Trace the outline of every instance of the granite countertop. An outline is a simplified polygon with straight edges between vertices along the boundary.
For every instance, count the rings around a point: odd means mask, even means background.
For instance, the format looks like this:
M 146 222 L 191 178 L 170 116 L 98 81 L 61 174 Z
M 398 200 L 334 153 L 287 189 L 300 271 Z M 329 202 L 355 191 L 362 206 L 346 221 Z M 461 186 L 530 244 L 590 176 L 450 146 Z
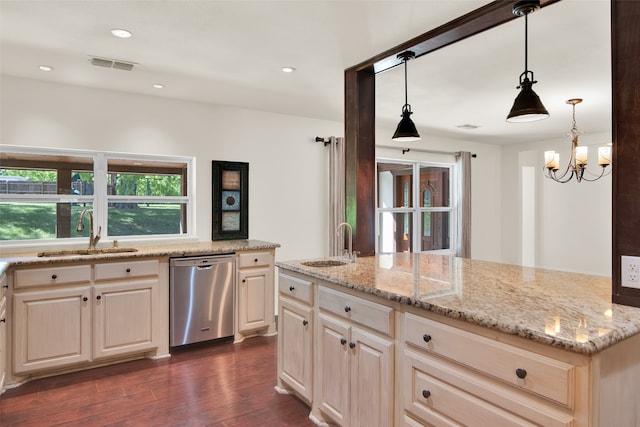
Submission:
M 355 290 L 424 309 L 436 313 L 581 354 L 594 354 L 640 332 L 640 309 L 611 303 L 611 278 L 540 269 L 459 258 L 442 255 L 399 253 L 358 258 L 356 263 L 333 267 L 311 267 L 301 264 L 306 260 L 277 262 L 279 268 L 297 272 Z
M 141 258 L 146 257 L 168 256 L 175 257 L 222 254 L 243 251 L 273 249 L 281 246 L 279 244 L 256 240 L 226 240 L 222 241 L 198 242 L 179 244 L 147 245 L 135 246 L 136 252 L 101 253 L 86 255 L 71 255 L 39 257 L 37 251 L 12 253 L 0 252 L 0 275 L 4 269 L 12 266 L 41 265 L 56 263 L 74 263 L 80 261 Z

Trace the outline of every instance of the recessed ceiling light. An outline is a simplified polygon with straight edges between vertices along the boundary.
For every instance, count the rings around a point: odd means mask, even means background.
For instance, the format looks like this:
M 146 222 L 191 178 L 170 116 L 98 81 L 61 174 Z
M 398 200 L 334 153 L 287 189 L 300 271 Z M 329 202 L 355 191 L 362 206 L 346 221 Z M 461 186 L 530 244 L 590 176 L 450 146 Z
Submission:
M 112 29 L 111 32 L 114 36 L 121 38 L 130 38 L 132 35 L 133 34 L 129 31 L 124 29 Z
M 291 73 L 297 70 L 293 67 L 284 66 L 286 67 L 282 67 L 282 71 L 286 73 Z
M 165 87 L 164 86 L 163 84 L 153 84 L 152 86 L 157 89 L 161 89 Z
M 53 69 L 53 67 L 45 65 L 40 65 L 39 68 L 40 70 L 45 71 L 52 71 Z

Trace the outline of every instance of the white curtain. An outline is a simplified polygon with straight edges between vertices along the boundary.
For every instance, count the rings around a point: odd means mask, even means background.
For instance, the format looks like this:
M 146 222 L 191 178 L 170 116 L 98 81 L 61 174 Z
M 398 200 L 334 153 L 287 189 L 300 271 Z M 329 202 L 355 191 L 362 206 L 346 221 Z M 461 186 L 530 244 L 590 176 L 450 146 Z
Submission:
M 330 151 L 329 156 L 329 194 L 328 213 L 329 221 L 328 228 L 329 256 L 336 256 L 341 255 L 344 242 L 344 239 L 337 238 L 336 233 L 336 228 L 340 223 L 344 222 L 345 214 L 345 151 L 344 138 L 337 138 L 332 136 L 328 138 L 330 142 L 329 147 Z
M 458 226 L 457 235 L 456 256 L 466 258 L 471 257 L 471 159 L 472 155 L 468 152 L 458 152 L 456 155 L 456 168 L 458 176 L 457 207 Z

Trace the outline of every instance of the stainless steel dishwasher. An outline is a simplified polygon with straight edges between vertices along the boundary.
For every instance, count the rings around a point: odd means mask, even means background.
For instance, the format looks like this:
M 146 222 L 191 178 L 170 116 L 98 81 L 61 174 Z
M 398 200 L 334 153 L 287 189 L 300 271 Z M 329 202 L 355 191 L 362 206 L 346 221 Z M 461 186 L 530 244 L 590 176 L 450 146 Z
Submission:
M 235 263 L 233 254 L 232 255 L 211 256 L 176 258 L 170 259 L 170 346 L 172 347 L 230 336 L 234 335 L 234 299 L 235 277 Z

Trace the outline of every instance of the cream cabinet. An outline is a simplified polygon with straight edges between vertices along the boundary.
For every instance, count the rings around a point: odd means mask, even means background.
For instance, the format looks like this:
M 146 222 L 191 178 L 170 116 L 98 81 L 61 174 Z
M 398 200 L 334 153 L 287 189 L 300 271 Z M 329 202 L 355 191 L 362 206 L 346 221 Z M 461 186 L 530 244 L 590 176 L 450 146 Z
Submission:
M 162 318 L 158 298 L 161 274 L 158 259 L 136 261 L 95 263 L 53 268 L 49 266 L 15 270 L 13 301 L 13 360 L 14 373 L 18 375 L 55 369 L 112 357 L 154 350 L 158 347 L 158 326 L 153 322 Z
M 312 399 L 313 373 L 313 345 L 314 311 L 312 306 L 313 302 L 313 282 L 295 276 L 280 274 L 279 278 L 278 355 L 278 383 L 281 390 L 293 390 L 304 400 L 309 403 Z
M 2 392 L 7 376 L 7 361 L 8 357 L 7 350 L 7 336 L 6 332 L 8 320 L 7 305 L 7 295 L 8 283 L 6 273 L 0 273 L 0 393 Z
M 572 364 L 412 314 L 407 312 L 404 317 L 405 347 L 403 357 L 403 398 L 405 412 L 428 425 L 450 425 L 454 426 L 473 425 L 526 426 L 541 425 L 559 427 L 575 426 L 572 411 L 576 406 L 574 394 L 578 368 Z
M 329 418 L 336 423 L 343 426 L 386 426 L 393 425 L 394 352 L 393 333 L 393 309 L 370 301 L 364 300 L 342 292 L 322 287 L 319 290 L 319 331 L 317 339 L 318 353 L 314 398 L 322 418 Z
M 240 341 L 248 336 L 259 334 L 266 335 L 276 334 L 274 299 L 275 294 L 273 273 L 274 251 L 249 252 L 241 252 L 237 253 L 238 287 L 236 307 L 237 312 L 236 319 L 236 333 L 235 340 Z

